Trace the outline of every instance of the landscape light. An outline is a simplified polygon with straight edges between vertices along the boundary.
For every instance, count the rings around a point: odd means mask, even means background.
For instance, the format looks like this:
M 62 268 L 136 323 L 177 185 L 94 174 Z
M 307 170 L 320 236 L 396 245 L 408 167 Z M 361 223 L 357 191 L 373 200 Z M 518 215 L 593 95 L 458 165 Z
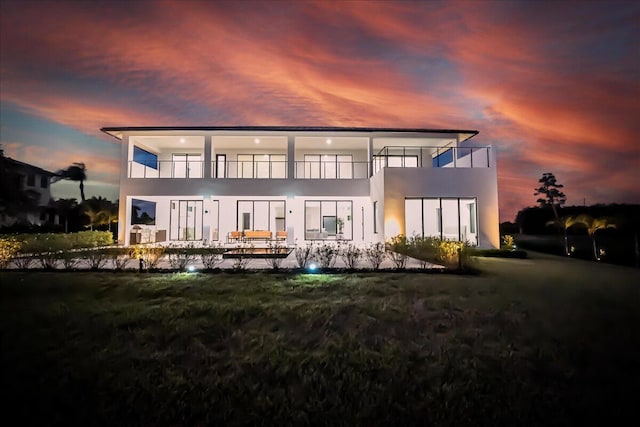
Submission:
M 187 270 L 190 272 L 194 272 L 195 270 L 195 266 L 191 265 L 187 267 Z
M 316 270 L 317 269 L 317 265 L 314 263 L 310 263 L 308 266 L 308 270 L 312 272 Z

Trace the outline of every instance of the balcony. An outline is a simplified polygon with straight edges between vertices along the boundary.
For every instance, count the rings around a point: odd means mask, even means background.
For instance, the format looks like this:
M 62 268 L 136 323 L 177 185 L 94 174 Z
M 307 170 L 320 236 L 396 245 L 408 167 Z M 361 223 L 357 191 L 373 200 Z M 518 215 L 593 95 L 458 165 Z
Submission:
M 245 161 L 227 160 L 219 160 L 212 164 L 212 174 L 214 178 L 261 179 L 287 179 L 287 160 L 249 160 Z
M 187 161 L 165 160 L 157 160 L 153 162 L 147 162 L 144 164 L 133 161 L 129 161 L 128 170 L 128 178 L 203 178 L 204 174 L 204 162 L 192 160 Z
M 483 147 L 446 147 L 386 146 L 379 151 L 373 158 L 374 173 L 385 167 L 414 168 L 487 168 L 492 167 L 491 162 L 491 147 L 487 146 Z
M 331 161 L 322 160 L 318 161 L 313 161 L 306 160 L 304 161 L 295 161 L 295 179 L 369 179 L 369 162 L 363 161 L 359 162 L 349 161 L 339 161 L 335 160 Z

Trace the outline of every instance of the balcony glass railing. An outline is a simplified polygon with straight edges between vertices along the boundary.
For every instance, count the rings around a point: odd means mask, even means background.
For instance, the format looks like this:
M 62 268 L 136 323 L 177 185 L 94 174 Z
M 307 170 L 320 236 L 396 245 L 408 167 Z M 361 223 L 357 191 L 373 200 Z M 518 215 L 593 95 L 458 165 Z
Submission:
M 259 179 L 287 179 L 287 161 L 237 161 L 229 160 L 221 161 L 212 163 L 212 177 L 217 178 Z
M 487 168 L 492 166 L 490 152 L 491 147 L 487 146 L 483 147 L 418 147 L 396 146 L 388 146 L 379 151 L 373 158 L 374 171 L 376 172 L 384 167 L 434 168 Z
M 295 179 L 365 179 L 369 178 L 369 162 L 338 161 L 295 161 Z
M 133 161 L 129 162 L 128 178 L 201 178 L 205 175 L 203 170 L 204 162 L 200 161 L 176 161 L 168 160 L 164 161 L 161 160 L 144 164 Z

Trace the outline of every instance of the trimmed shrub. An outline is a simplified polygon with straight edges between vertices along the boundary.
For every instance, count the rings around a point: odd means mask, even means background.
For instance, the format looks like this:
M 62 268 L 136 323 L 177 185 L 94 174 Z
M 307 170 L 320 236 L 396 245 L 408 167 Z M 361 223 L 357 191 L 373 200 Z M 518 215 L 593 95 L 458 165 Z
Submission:
M 0 239 L 0 268 L 7 268 L 11 262 L 11 261 L 15 259 L 19 253 L 21 249 L 22 245 L 17 239 L 10 237 L 4 237 Z
M 168 257 L 169 263 L 172 268 L 182 270 L 182 271 L 186 270 L 188 266 L 194 262 L 197 256 L 197 254 L 191 250 L 195 247 L 193 244 L 189 244 L 186 246 L 170 246 L 171 249 L 176 248 L 168 253 Z
M 284 243 L 279 241 L 270 242 L 268 246 L 269 252 L 274 255 L 277 255 L 281 254 L 286 253 L 287 248 Z M 276 256 L 265 258 L 265 262 L 274 270 L 279 270 L 283 263 L 285 258 L 280 257 Z
M 213 269 L 217 267 L 223 260 L 222 254 L 224 253 L 224 247 L 219 242 L 214 245 L 204 248 L 203 247 L 204 251 L 200 253 L 201 258 L 203 265 L 205 269 Z
M 155 246 L 137 245 L 132 247 L 132 254 L 135 259 L 142 259 L 144 268 L 149 269 L 156 269 L 159 262 L 165 252 L 165 248 L 162 246 Z
M 334 266 L 338 256 L 340 252 L 340 244 L 327 243 L 325 242 L 317 247 L 314 252 L 314 257 L 319 264 L 320 264 L 321 268 L 331 268 Z
M 314 245 L 312 241 L 304 246 L 296 246 L 294 250 L 295 257 L 299 268 L 305 269 L 307 265 L 312 259 L 314 251 Z
M 366 248 L 364 252 L 366 257 L 374 270 L 378 270 L 385 257 L 385 246 L 381 241 L 376 243 L 372 243 L 368 248 Z
M 409 251 L 409 247 L 407 243 L 407 239 L 405 235 L 400 234 L 391 238 L 387 245 L 386 244 L 387 255 L 394 265 L 396 269 L 404 269 L 406 265 L 407 259 L 407 255 Z
M 362 256 L 364 251 L 355 245 L 353 244 L 348 244 L 341 252 L 341 257 L 344 262 L 349 269 L 355 269 L 358 263 Z

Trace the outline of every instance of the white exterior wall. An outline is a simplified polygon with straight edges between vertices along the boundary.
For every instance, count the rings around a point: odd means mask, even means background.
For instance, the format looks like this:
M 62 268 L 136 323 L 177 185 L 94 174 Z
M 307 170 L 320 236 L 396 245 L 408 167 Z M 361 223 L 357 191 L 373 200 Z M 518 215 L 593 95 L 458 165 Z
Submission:
M 128 178 L 128 164 L 133 154 L 133 144 L 129 144 L 129 136 L 135 132 L 124 132 L 123 137 L 120 200 L 125 202 L 120 204 L 118 241 L 129 244 L 131 197 L 157 201 L 157 213 L 156 228 L 168 226 L 169 201 L 173 199 L 204 200 L 204 210 L 209 210 L 211 200 L 219 200 L 219 240 L 226 243 L 226 234 L 236 228 L 236 200 L 286 200 L 286 223 L 289 244 L 304 240 L 304 200 L 353 200 L 353 243 L 380 241 L 392 235 L 405 232 L 404 200 L 408 197 L 476 197 L 478 204 L 479 245 L 483 247 L 499 247 L 497 184 L 497 174 L 494 151 L 490 150 L 490 167 L 476 167 L 474 154 L 474 168 L 431 168 L 430 159 L 424 159 L 424 168 L 384 168 L 369 179 L 294 179 L 290 172 L 287 179 L 261 179 L 205 178 Z M 281 132 L 276 134 L 289 141 L 282 150 L 259 148 L 252 143 L 235 149 L 223 148 L 216 149 L 216 132 L 181 132 L 165 131 L 145 134 L 175 136 L 198 135 L 203 137 L 203 148 L 211 137 L 211 161 L 215 161 L 215 154 L 227 154 L 227 161 L 237 161 L 237 154 L 285 154 L 289 163 L 288 171 L 293 171 L 293 161 L 304 161 L 304 154 L 352 154 L 354 162 L 367 162 L 375 151 L 373 147 L 374 138 L 369 139 L 370 148 L 348 150 L 326 147 L 317 150 L 296 148 L 293 144 L 297 136 L 331 136 L 332 134 L 301 132 L 291 135 Z M 205 215 L 203 219 L 203 240 L 210 241 L 215 227 Z M 373 233 L 373 201 L 378 203 L 377 235 Z M 234 131 L 238 134 L 251 136 L 265 134 Z M 174 150 L 162 150 L 168 152 L 185 152 L 178 147 Z M 364 137 L 355 133 L 350 136 Z M 219 132 L 226 135 L 234 133 Z M 364 240 L 362 231 L 364 222 Z

